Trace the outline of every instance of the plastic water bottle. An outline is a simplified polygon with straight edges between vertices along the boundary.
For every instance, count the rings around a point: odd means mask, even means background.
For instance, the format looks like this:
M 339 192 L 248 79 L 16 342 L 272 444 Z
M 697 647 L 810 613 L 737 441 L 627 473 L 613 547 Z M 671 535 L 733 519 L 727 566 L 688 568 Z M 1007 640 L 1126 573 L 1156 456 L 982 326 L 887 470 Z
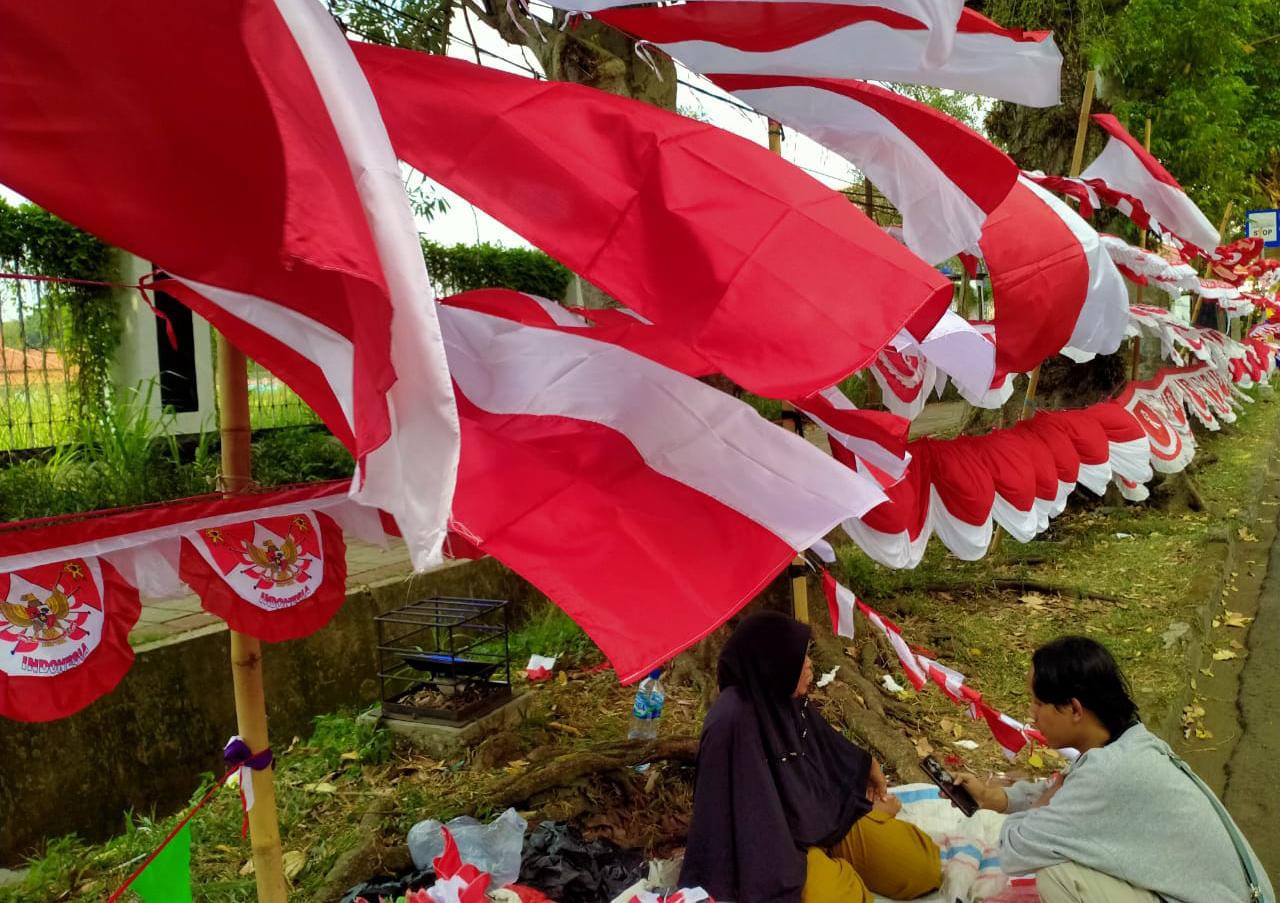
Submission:
M 659 721 L 664 707 L 665 695 L 661 682 L 661 670 L 655 670 L 639 684 L 634 702 L 628 740 L 653 740 L 657 738 Z M 648 763 L 636 766 L 636 770 L 643 772 L 649 767 Z

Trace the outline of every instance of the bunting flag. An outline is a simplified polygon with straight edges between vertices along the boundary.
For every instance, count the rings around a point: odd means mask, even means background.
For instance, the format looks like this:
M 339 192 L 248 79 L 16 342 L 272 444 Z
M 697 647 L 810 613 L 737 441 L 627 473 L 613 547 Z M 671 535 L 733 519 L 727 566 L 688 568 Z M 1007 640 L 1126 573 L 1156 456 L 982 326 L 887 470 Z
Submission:
M 1130 245 L 1119 237 L 1103 233 L 1098 236 L 1102 245 L 1122 275 L 1138 285 L 1153 285 L 1175 298 L 1185 293 L 1197 291 L 1201 283 L 1194 268 L 1185 263 L 1174 263 L 1157 253 Z
M 887 412 L 859 410 L 836 386 L 793 403 L 802 411 L 827 433 L 833 456 L 852 468 L 856 459 L 860 459 L 896 478 L 901 477 L 911 459 L 907 449 L 909 425 L 906 419 Z
M 700 74 L 768 75 L 867 80 L 921 84 L 994 97 L 1029 106 L 1046 107 L 1059 104 L 1061 56 L 1050 32 L 1003 28 L 970 8 L 960 12 L 950 53 L 943 62 L 926 62 L 932 33 L 926 23 L 885 6 L 726 0 L 665 6 L 614 8 L 596 14 L 596 18 L 654 45 Z
M 984 221 L 1007 196 L 1018 176 L 1018 167 L 1009 157 L 969 127 L 925 104 L 865 82 L 781 75 L 710 75 L 712 81 L 757 111 L 807 135 L 847 159 L 863 172 L 901 213 L 904 244 L 929 263 L 938 264 L 978 243 Z
M 1110 114 L 1094 114 L 1091 118 L 1111 136 L 1103 150 L 1080 175 L 1085 180 L 1096 179 L 1115 190 L 1137 198 L 1162 227 L 1202 254 L 1213 251 L 1221 243 L 1218 232 L 1161 163 L 1148 151 Z
M 201 529 L 183 536 L 180 578 L 200 596 L 203 608 L 221 618 L 233 629 L 270 643 L 307 636 L 326 625 L 346 598 L 346 557 L 341 528 L 327 515 L 310 511 Z M 291 617 L 279 617 L 282 612 L 291 612 Z
M 874 482 L 850 470 L 803 439 L 769 423 L 733 397 L 616 346 L 591 340 L 588 335 L 531 326 L 444 304 L 439 313 L 462 416 L 465 449 L 454 514 L 459 532 L 543 591 L 592 637 L 625 683 L 636 680 L 719 626 L 792 560 L 842 520 L 859 517 L 885 498 Z
M 474 203 L 697 352 L 723 374 L 750 391 L 776 398 L 802 397 L 829 386 L 865 365 L 904 327 L 919 338 L 927 335 L 952 300 L 951 283 L 881 231 L 844 198 L 756 144 L 695 120 L 583 86 L 523 78 L 453 59 L 367 44 L 352 46 L 378 98 L 396 150 L 404 160 Z
M 176 835 L 169 839 L 144 869 L 132 881 L 128 888 L 144 903 L 190 903 L 193 899 L 190 871 L 191 845 L 190 826 L 184 823 Z
M 158 7 L 140 0 L 90 7 L 68 0 L 37 4 L 10 3 L 0 8 L 0 32 L 6 36 L 5 77 L 0 83 L 0 180 L 42 207 L 175 275 L 164 290 L 199 312 L 236 345 L 295 389 L 357 457 L 356 499 L 394 514 L 419 569 L 440 562 L 459 453 L 457 419 L 419 240 L 400 172 L 370 90 L 332 17 L 313 0 L 229 0 Z
M 995 300 L 996 368 L 1006 373 L 1027 372 L 1068 346 L 1086 353 L 1109 354 L 1118 350 L 1127 323 L 1128 295 L 1122 278 L 1093 230 L 1065 204 L 1028 179 L 1022 178 L 984 225 L 980 247 L 989 271 Z
M 929 538 L 935 534 L 953 555 L 969 561 L 985 556 L 996 524 L 1018 541 L 1027 542 L 1046 529 L 1051 519 L 1064 512 L 1069 496 L 1079 485 L 1100 496 L 1113 481 L 1129 500 L 1144 499 L 1153 471 L 1178 472 L 1192 459 L 1195 447 L 1190 416 L 1211 430 L 1235 419 L 1239 397 L 1225 372 L 1204 360 L 1195 365 L 1162 371 L 1154 380 L 1129 385 L 1119 399 L 1074 411 L 1041 411 L 1030 419 L 983 436 L 964 436 L 949 440 L 925 438 L 908 443 L 910 461 L 904 473 L 895 479 L 858 458 L 848 465 L 879 480 L 888 499 L 859 518 L 844 521 L 844 530 L 869 557 L 892 568 L 913 568 L 922 560 Z M 1274 355 L 1243 345 L 1235 368 L 1244 382 L 1267 377 L 1275 368 Z
M 345 480 L 225 498 L 215 495 L 111 512 L 96 512 L 2 525 L 0 540 L 0 716 L 23 721 L 45 721 L 73 714 L 115 688 L 134 662 L 127 636 L 140 616 L 140 596 L 161 600 L 196 591 L 205 607 L 235 628 L 270 642 L 304 636 L 325 625 L 345 598 L 345 551 L 341 530 L 377 543 L 386 540 L 380 513 L 349 499 Z
M 131 666 L 135 657 L 127 637 L 140 615 L 139 595 L 110 564 L 95 557 L 71 557 L 0 573 L 0 717 L 29 722 L 41 722 L 66 717 L 112 691 Z

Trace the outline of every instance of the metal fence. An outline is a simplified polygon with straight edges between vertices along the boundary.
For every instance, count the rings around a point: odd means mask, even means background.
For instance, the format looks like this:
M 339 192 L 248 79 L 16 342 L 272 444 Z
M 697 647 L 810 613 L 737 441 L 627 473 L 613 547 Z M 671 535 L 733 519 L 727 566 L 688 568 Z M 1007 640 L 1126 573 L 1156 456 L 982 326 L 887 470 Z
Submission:
M 0 278 L 0 452 L 48 448 L 74 440 L 77 432 L 77 412 L 74 400 L 75 370 L 65 360 L 66 337 L 64 326 L 44 284 Z M 250 361 L 248 374 L 251 422 L 254 430 L 320 422 L 315 413 L 284 383 L 262 367 Z M 0 260 L 0 269 L 17 271 L 13 262 Z M 202 427 L 209 430 L 217 429 L 215 420 Z

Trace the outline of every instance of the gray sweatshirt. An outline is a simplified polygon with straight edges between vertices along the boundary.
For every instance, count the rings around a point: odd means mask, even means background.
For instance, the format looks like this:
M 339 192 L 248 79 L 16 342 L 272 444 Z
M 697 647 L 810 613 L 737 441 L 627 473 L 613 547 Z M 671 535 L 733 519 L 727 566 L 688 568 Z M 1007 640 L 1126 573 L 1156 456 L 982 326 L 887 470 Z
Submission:
M 1249 899 L 1244 869 L 1230 837 L 1211 801 L 1167 756 L 1169 747 L 1138 723 L 1109 744 L 1086 752 L 1070 767 L 1059 790 L 1045 807 L 1031 808 L 1047 788 L 1047 782 L 1020 782 L 1007 789 L 1009 815 L 1001 830 L 1000 867 L 1009 874 L 1023 874 L 1068 860 L 1154 892 L 1170 903 L 1230 903 Z M 1274 892 L 1260 863 L 1249 848 L 1267 903 L 1275 903 Z

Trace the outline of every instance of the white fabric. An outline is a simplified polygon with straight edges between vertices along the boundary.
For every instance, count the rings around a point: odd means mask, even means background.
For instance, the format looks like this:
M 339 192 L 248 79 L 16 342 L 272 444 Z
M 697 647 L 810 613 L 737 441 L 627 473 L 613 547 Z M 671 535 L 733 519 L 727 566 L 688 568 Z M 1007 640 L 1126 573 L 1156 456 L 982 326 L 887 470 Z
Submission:
M 993 527 L 990 515 L 982 525 L 974 525 L 953 515 L 947 508 L 937 491 L 936 487 L 930 486 L 930 522 L 936 535 L 957 558 L 971 561 L 983 558 L 992 540 Z
M 522 293 L 541 307 L 557 325 L 572 327 L 590 327 L 591 323 L 583 317 L 567 309 L 562 305 L 541 296 L 530 293 Z
M 858 22 L 796 45 L 774 51 L 748 52 L 701 39 L 657 44 L 662 50 L 701 74 L 734 73 L 849 78 L 922 84 L 993 97 L 1033 107 L 1056 106 L 1060 101 L 1060 71 L 1062 57 L 1051 37 L 1040 43 L 1012 41 L 999 35 L 978 33 L 957 34 L 951 55 L 943 66 L 931 68 L 919 64 L 928 40 L 928 32 L 897 29 L 875 22 Z
M 385 279 L 393 312 L 390 357 L 398 378 L 386 395 L 393 426 L 391 439 L 368 455 L 352 483 L 352 497 L 392 513 L 402 533 L 415 568 L 421 571 L 441 562 L 457 475 L 460 446 L 460 428 L 436 310 L 417 231 L 401 174 L 375 99 L 347 41 L 326 9 L 314 0 L 274 0 L 299 47 L 323 99 L 347 159 Z
M 853 98 L 817 87 L 796 85 L 735 90 L 731 93 L 754 109 L 806 135 L 852 162 L 902 214 L 904 243 L 927 263 L 938 264 L 977 242 L 987 215 L 959 186 L 952 182 L 927 154 L 883 114 Z
M 624 435 L 653 470 L 714 498 L 769 530 L 796 550 L 805 550 L 845 518 L 856 518 L 886 499 L 878 485 L 844 466 L 803 439 L 767 422 L 748 406 L 711 387 L 616 346 L 576 335 L 534 328 L 473 311 L 442 306 L 439 313 L 452 373 L 462 393 L 481 409 L 498 414 L 567 417 L 603 425 Z
M 954 381 L 961 392 L 980 397 L 990 390 L 995 370 L 995 345 L 967 320 L 952 310 L 947 310 L 921 342 L 917 342 L 909 332 L 902 330 L 891 343 L 896 350 L 922 356 Z
M 1083 179 L 1098 178 L 1111 187 L 1140 199 L 1153 218 L 1183 239 L 1204 250 L 1211 251 L 1220 245 L 1220 235 L 1208 219 L 1182 190 L 1155 178 L 1128 145 L 1112 136 L 1102 151 L 1079 176 Z
M 854 612 L 857 607 L 857 600 L 852 591 L 841 584 L 836 583 L 836 594 L 837 622 L 833 627 L 836 635 L 851 638 L 855 638 Z
M 868 439 L 847 434 L 835 428 L 810 411 L 804 413 L 810 418 L 832 438 L 855 455 L 895 479 L 901 478 L 910 462 L 911 457 L 909 452 L 901 457 L 890 450 Z M 856 406 L 836 385 L 823 390 L 819 394 L 836 408 L 843 410 L 856 410 Z

